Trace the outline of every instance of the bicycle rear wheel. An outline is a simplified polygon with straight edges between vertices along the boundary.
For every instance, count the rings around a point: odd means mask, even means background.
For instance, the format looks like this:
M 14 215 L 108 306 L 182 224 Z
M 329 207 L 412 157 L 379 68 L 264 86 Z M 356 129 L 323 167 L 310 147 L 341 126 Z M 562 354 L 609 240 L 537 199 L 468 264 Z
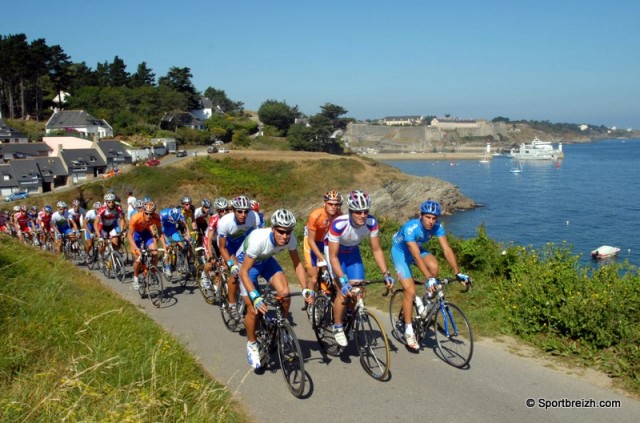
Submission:
M 437 311 L 435 315 L 433 328 L 435 333 L 435 337 L 439 351 L 445 361 L 454 367 L 461 368 L 467 366 L 473 354 L 473 336 L 471 328 L 467 319 L 459 307 L 450 303 L 444 303 Z
M 176 262 L 175 267 L 178 273 L 178 282 L 180 282 L 181 286 L 185 286 L 190 274 L 188 261 L 183 251 L 181 251 L 178 246 L 176 253 Z
M 147 293 L 148 297 L 152 303 L 156 307 L 160 307 L 162 302 L 164 301 L 164 288 L 163 277 L 161 273 L 155 268 L 151 268 L 149 271 L 147 281 L 148 282 L 147 289 Z
M 386 334 L 378 318 L 370 312 L 367 311 L 356 316 L 355 327 L 355 332 L 356 342 L 360 356 L 360 361 L 366 372 L 376 380 L 385 380 L 389 374 L 390 360 L 390 350 Z
M 277 334 L 278 355 L 284 378 L 288 386 L 290 391 L 294 396 L 299 398 L 303 395 L 306 381 L 306 374 L 304 368 L 304 360 L 296 334 L 288 323 L 285 321 L 280 323 Z
M 331 298 L 325 295 L 318 295 L 311 306 L 313 319 L 312 324 L 315 335 L 322 350 L 327 354 L 333 356 L 338 356 L 340 353 L 340 347 L 336 342 L 333 335 L 333 307 Z

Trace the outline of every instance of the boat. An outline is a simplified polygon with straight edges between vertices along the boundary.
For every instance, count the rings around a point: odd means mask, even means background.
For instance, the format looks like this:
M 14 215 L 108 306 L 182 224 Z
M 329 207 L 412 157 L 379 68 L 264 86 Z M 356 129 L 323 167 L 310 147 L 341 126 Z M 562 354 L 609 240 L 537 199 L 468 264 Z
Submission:
M 604 245 L 590 252 L 593 259 L 602 259 L 616 256 L 620 252 L 620 248 L 612 246 Z
M 511 148 L 509 157 L 521 160 L 557 160 L 563 157 L 562 144 L 559 144 L 557 149 L 555 149 L 552 143 L 547 141 L 542 141 L 536 137 L 530 144 L 522 143 L 518 149 Z
M 510 170 L 510 172 L 514 174 L 518 174 L 522 173 L 522 164 L 520 160 L 518 160 L 518 167 L 515 167 Z

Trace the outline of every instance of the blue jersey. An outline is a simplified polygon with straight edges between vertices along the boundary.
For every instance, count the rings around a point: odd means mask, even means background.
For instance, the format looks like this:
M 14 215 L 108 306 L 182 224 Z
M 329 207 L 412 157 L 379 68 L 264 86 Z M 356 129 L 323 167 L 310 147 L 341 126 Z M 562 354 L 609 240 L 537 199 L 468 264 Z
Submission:
M 161 210 L 159 214 L 163 232 L 171 234 L 175 232 L 181 223 L 182 222 L 186 222 L 185 216 L 180 212 L 178 219 L 172 222 L 170 215 L 172 208 L 167 208 L 162 210 Z
M 445 231 L 443 226 L 440 222 L 436 222 L 430 230 L 425 229 L 420 218 L 408 220 L 393 237 L 392 244 L 392 248 L 398 248 L 408 254 L 411 254 L 405 242 L 416 242 L 420 246 L 426 242 L 434 236 L 440 237 L 445 235 Z

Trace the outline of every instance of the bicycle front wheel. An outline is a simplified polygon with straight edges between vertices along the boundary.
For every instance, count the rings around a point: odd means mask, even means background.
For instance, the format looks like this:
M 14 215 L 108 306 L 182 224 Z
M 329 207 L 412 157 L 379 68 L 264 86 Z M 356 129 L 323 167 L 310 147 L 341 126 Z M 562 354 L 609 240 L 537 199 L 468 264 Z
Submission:
M 278 337 L 277 341 L 278 347 L 278 355 L 283 375 L 291 393 L 298 398 L 303 395 L 306 381 L 306 374 L 304 368 L 304 360 L 296 334 L 288 323 L 285 321 L 280 323 L 278 330 Z
M 386 334 L 378 318 L 370 312 L 367 311 L 356 316 L 355 328 L 355 335 L 361 363 L 366 372 L 376 380 L 385 380 L 389 374 L 390 360 L 390 350 Z
M 119 252 L 114 251 L 111 257 L 112 263 L 112 267 L 116 278 L 122 283 L 124 283 L 126 278 L 126 274 L 124 262 L 123 258 Z
M 446 362 L 455 367 L 460 368 L 467 366 L 473 354 L 473 336 L 471 328 L 466 317 L 458 306 L 450 303 L 443 303 L 435 314 L 433 326 L 438 349 L 442 357 Z
M 164 287 L 163 278 L 160 272 L 155 268 L 151 268 L 149 271 L 147 280 L 148 282 L 147 289 L 147 293 L 148 297 L 152 303 L 156 307 L 160 307 L 164 299 Z
M 406 345 L 406 341 L 404 336 L 405 330 L 405 322 L 403 309 L 404 291 L 402 288 L 394 291 L 391 297 L 389 307 L 389 313 L 392 330 L 392 336 L 398 341 L 404 345 Z M 415 322 L 417 315 L 415 308 L 412 304 L 412 322 Z M 416 325 L 414 324 L 414 329 L 416 329 Z
M 323 295 L 318 295 L 311 306 L 312 308 L 312 324 L 315 335 L 322 350 L 329 355 L 334 356 L 339 356 L 340 352 L 340 347 L 336 342 L 333 335 L 333 305 L 330 297 Z

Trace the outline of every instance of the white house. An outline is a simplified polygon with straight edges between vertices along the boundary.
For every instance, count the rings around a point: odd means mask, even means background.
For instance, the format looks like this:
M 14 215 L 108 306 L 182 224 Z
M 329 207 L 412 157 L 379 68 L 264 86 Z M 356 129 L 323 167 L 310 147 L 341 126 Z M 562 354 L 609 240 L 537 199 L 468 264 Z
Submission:
M 46 125 L 46 135 L 56 131 L 64 131 L 81 133 L 88 137 L 98 136 L 98 138 L 113 137 L 113 129 L 105 120 L 95 118 L 83 110 L 77 110 L 73 111 L 58 111 L 53 114 Z

